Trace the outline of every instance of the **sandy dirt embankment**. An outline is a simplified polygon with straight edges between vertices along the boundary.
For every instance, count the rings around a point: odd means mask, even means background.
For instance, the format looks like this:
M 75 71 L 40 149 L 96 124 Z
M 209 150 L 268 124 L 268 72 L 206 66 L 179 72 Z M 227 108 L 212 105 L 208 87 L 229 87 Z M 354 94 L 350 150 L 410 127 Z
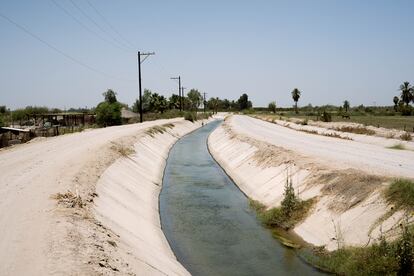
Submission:
M 260 201 L 269 207 L 278 206 L 283 198 L 284 186 L 288 177 L 292 180 L 295 190 L 302 199 L 317 198 L 317 202 L 306 219 L 294 227 L 294 231 L 307 242 L 332 250 L 344 245 L 364 245 L 374 241 L 382 231 L 389 236 L 395 235 L 403 212 L 396 212 L 390 216 L 384 216 L 391 208 L 383 198 L 382 191 L 391 181 L 393 177 L 405 177 L 414 178 L 414 151 L 398 151 L 385 148 L 381 145 L 346 140 L 305 133 L 249 117 L 236 115 L 228 118 L 225 123 L 211 134 L 208 141 L 209 149 L 214 157 L 242 190 L 251 198 Z
M 1 268 L 0 275 L 88 275 L 120 273 L 127 274 L 185 275 L 189 273 L 176 260 L 161 230 L 158 209 L 158 194 L 160 190 L 163 170 L 169 149 L 179 137 L 199 127 L 201 123 L 191 123 L 182 119 L 170 119 L 101 129 L 89 130 L 79 133 L 44 139 L 36 139 L 28 143 L 0 151 L 0 252 Z M 164 125 L 162 133 L 155 131 L 152 127 Z

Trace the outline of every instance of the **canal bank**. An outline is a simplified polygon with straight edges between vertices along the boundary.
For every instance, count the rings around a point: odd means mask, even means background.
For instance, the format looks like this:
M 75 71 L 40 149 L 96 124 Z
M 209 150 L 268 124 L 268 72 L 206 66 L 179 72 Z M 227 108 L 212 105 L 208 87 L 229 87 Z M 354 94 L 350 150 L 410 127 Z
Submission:
M 161 228 L 159 210 L 159 195 L 161 188 L 164 169 L 170 149 L 179 138 L 191 132 L 205 124 L 207 120 L 194 122 L 180 119 L 175 121 L 167 120 L 162 123 L 154 124 L 139 133 L 132 147 L 118 141 L 113 143 L 112 150 L 119 152 L 122 156 L 106 169 L 100 178 L 96 186 L 96 195 L 94 201 L 94 213 L 101 231 L 105 234 L 106 243 L 101 246 L 96 244 L 97 250 L 102 250 L 104 255 L 98 264 L 106 274 L 112 274 L 116 271 L 123 275 L 189 275 L 188 271 L 178 262 L 167 241 Z
M 394 212 L 391 216 L 382 217 L 391 208 L 382 195 L 384 187 L 388 185 L 390 180 L 386 176 L 376 175 L 369 171 L 355 168 L 340 162 L 336 162 L 309 154 L 298 153 L 298 148 L 313 148 L 308 144 L 317 138 L 321 140 L 320 147 L 323 152 L 325 146 L 338 145 L 345 152 L 353 153 L 353 147 L 361 147 L 357 142 L 299 132 L 251 118 L 237 115 L 228 118 L 225 122 L 210 135 L 208 143 L 211 153 L 218 162 L 248 197 L 264 204 L 267 208 L 278 207 L 281 203 L 287 178 L 291 181 L 295 192 L 301 200 L 315 199 L 316 203 L 309 211 L 309 215 L 290 229 L 308 243 L 318 246 L 322 246 L 331 251 L 344 246 L 364 246 L 377 242 L 382 233 L 390 237 L 398 235 L 399 223 L 403 217 L 403 211 Z M 293 144 L 290 148 L 284 148 L 285 143 Z
M 160 197 L 160 211 L 162 228 L 172 249 L 178 260 L 191 274 L 202 275 L 318 275 L 317 271 L 300 260 L 293 250 L 284 247 L 272 237 L 270 232 L 262 227 L 255 214 L 249 207 L 248 200 L 211 156 L 207 147 L 207 137 L 221 122 L 216 121 L 209 124 L 180 139 L 172 148 L 168 158 L 163 180 L 163 186 Z

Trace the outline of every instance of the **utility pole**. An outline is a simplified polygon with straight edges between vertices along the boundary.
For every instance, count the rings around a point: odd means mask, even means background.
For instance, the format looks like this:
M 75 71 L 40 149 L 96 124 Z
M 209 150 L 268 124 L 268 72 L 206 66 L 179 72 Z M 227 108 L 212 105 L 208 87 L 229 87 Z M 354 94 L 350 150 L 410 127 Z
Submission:
M 204 115 L 206 112 L 206 94 L 204 91 L 203 95 L 204 93 L 204 99 L 203 103 Z
M 178 84 L 179 84 L 178 88 L 179 94 L 180 107 L 180 111 L 182 111 L 182 102 L 181 87 L 181 77 L 179 76 L 177 77 L 171 77 L 170 79 L 174 80 L 178 80 Z
M 151 55 L 155 55 L 155 53 L 154 52 L 148 53 L 141 53 L 139 50 L 138 52 L 138 70 L 139 88 L 139 102 L 140 116 L 140 120 L 141 124 L 143 121 L 143 117 L 142 100 L 142 94 L 141 77 L 141 64 Z M 144 58 L 141 62 L 141 56 L 144 56 Z
M 184 101 L 185 97 L 184 94 L 184 90 L 188 88 L 184 87 L 181 87 L 182 92 L 181 93 L 183 101 Z M 183 111 L 184 109 L 184 102 L 183 103 Z

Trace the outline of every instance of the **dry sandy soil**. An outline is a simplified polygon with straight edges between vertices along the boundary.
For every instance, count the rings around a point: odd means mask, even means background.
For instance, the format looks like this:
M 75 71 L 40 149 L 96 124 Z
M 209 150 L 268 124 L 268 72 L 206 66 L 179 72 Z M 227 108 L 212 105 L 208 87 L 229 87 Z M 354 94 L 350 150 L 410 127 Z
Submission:
M 316 203 L 305 219 L 294 228 L 295 232 L 308 242 L 332 250 L 343 244 L 362 246 L 375 240 L 381 232 L 392 238 L 398 231 L 398 224 L 404 213 L 400 211 L 389 213 L 391 206 L 383 199 L 382 192 L 394 177 L 414 178 L 414 151 L 389 149 L 384 146 L 389 140 L 385 138 L 373 137 L 375 142 L 371 141 L 369 136 L 357 137 L 353 140 L 348 140 L 320 135 L 311 134 L 250 117 L 237 115 L 227 118 L 225 123 L 211 134 L 208 142 L 211 153 L 241 189 L 251 198 L 260 201 L 269 207 L 278 206 L 283 198 L 284 186 L 288 178 L 292 181 L 295 190 L 302 199 L 316 198 Z
M 302 125 L 303 119 L 293 118 L 285 119 L 283 120 L 277 119 L 273 116 L 261 115 L 255 115 L 254 117 L 282 126 L 296 130 L 326 136 L 334 136 L 345 139 L 352 140 L 368 144 L 372 144 L 385 147 L 392 147 L 398 145 L 402 146 L 407 150 L 414 150 L 414 141 L 407 141 L 400 138 L 401 134 L 411 134 L 400 130 L 384 128 L 379 128 L 372 126 L 365 126 L 361 124 L 349 122 L 329 122 L 313 121 L 311 120 L 307 121 L 307 125 Z M 351 132 L 357 130 L 359 129 L 365 131 L 370 132 L 370 135 L 362 135 Z
M 387 176 L 406 177 L 414 178 L 414 152 L 406 150 L 396 150 L 385 148 L 389 143 L 389 139 L 362 135 L 365 138 L 360 140 L 347 140 L 310 134 L 294 130 L 281 126 L 245 116 L 234 116 L 232 123 L 233 129 L 238 133 L 246 135 L 255 139 L 273 144 L 284 148 L 289 149 L 301 154 L 314 157 L 330 165 L 340 169 L 347 168 L 353 168 L 363 170 L 369 173 L 374 173 Z M 375 140 L 375 144 L 368 140 Z
M 122 244 L 122 236 L 108 227 L 110 216 L 103 211 L 102 204 L 108 201 L 105 196 L 100 197 L 96 190 L 96 184 L 107 167 L 120 157 L 125 158 L 134 153 L 134 143 L 146 139 L 146 146 L 152 146 L 145 155 L 135 154 L 134 164 L 147 161 L 153 157 L 155 161 L 151 170 L 147 174 L 159 191 L 161 184 L 159 175 L 162 174 L 163 163 L 170 147 L 180 136 L 200 126 L 181 119 L 170 119 L 138 124 L 91 130 L 52 138 L 34 140 L 26 144 L 0 150 L 0 251 L 1 275 L 46 275 L 50 274 L 81 275 L 111 274 L 118 271 L 124 274 L 135 274 L 136 270 L 128 264 L 119 248 Z M 179 274 L 187 273 L 179 264 L 174 264 L 175 258 L 165 241 L 161 231 L 158 231 L 151 242 L 162 244 L 159 249 L 171 259 L 169 267 Z M 169 133 L 168 143 L 149 143 L 151 136 L 162 135 L 159 133 L 149 133 L 148 129 L 156 125 L 168 124 L 174 124 Z M 148 205 L 144 210 L 148 211 L 154 225 L 159 227 L 159 222 L 157 201 L 157 189 L 147 195 L 152 205 Z M 173 274 L 158 269 L 150 263 L 143 263 L 140 269 L 148 274 Z M 95 211 L 95 202 L 101 203 L 101 208 Z M 102 222 L 97 218 L 97 214 L 106 221 Z M 107 187 L 109 182 L 107 176 L 105 183 Z M 125 167 L 132 164 L 123 162 Z M 131 256 L 135 253 L 125 252 Z

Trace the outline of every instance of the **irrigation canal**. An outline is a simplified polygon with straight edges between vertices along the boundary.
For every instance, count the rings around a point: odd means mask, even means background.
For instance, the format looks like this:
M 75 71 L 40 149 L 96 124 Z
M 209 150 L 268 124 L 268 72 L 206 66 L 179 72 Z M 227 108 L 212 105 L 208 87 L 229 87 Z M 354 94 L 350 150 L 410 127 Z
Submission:
M 173 147 L 168 158 L 163 181 L 163 187 L 160 197 L 160 211 L 163 230 L 178 260 L 192 275 L 319 275 L 320 273 L 300 260 L 293 250 L 285 247 L 272 237 L 270 231 L 264 228 L 257 219 L 255 214 L 248 204 L 248 200 L 210 155 L 207 146 L 208 135 L 222 122 L 214 121 L 182 138 Z

